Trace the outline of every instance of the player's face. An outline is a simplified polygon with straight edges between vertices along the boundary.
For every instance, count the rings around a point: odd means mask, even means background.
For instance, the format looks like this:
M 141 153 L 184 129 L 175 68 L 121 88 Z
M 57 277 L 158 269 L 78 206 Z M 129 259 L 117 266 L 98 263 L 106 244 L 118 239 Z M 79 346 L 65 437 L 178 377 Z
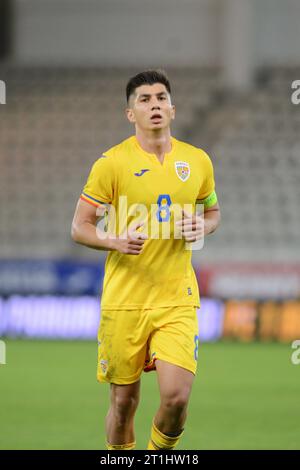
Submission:
M 129 121 L 138 127 L 143 130 L 155 130 L 167 128 L 170 126 L 171 120 L 175 118 L 175 106 L 172 105 L 170 96 L 164 84 L 157 83 L 152 85 L 143 85 L 137 88 L 132 96 L 131 96 L 129 104 L 130 108 L 126 110 Z

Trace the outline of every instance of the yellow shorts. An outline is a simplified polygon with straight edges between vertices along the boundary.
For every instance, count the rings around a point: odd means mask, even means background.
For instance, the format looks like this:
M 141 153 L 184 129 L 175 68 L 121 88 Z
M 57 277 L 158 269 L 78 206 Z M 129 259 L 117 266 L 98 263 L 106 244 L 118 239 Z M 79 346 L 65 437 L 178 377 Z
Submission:
M 119 384 L 129 384 L 137 381 L 143 371 L 155 370 L 155 360 L 159 359 L 184 368 L 195 374 L 197 366 L 198 352 L 198 323 L 196 307 L 170 307 L 154 309 L 130 310 L 102 310 L 100 325 L 98 333 L 98 358 L 97 381 Z

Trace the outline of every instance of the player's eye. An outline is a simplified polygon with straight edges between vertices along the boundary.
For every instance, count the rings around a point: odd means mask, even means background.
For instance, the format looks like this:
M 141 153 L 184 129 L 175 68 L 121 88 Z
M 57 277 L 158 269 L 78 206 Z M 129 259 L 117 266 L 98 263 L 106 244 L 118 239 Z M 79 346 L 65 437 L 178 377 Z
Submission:
M 165 96 L 161 96 L 160 99 L 165 100 L 167 98 Z

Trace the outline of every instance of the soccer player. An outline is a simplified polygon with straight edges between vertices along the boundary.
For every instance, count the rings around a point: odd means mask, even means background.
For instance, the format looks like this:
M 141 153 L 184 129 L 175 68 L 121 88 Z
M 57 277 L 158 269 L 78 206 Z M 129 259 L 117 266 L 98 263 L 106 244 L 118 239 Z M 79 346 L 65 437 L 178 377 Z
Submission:
M 215 188 L 212 163 L 204 151 L 171 136 L 170 125 L 175 116 L 175 107 L 172 103 L 170 84 L 165 72 L 158 70 L 148 70 L 131 78 L 126 86 L 127 103 L 126 116 L 135 127 L 135 134 L 103 153 L 93 166 L 76 208 L 72 225 L 72 240 L 91 248 L 109 251 L 106 262 L 101 303 L 101 318 L 98 336 L 98 359 L 97 378 L 99 382 L 110 383 L 111 404 L 106 419 L 107 449 L 128 450 L 135 448 L 134 417 L 139 401 L 141 371 L 156 370 L 161 398 L 160 406 L 153 420 L 148 449 L 174 449 L 182 435 L 187 414 L 187 407 L 197 366 L 198 344 L 198 328 L 196 310 L 199 305 L 198 286 L 191 262 L 191 246 L 216 230 L 221 218 Z M 109 222 L 112 207 L 115 211 L 116 229 L 100 229 L 98 221 L 106 210 Z M 203 203 L 204 213 L 196 213 L 196 201 Z M 126 203 L 128 217 L 117 219 L 124 212 L 124 199 Z M 169 223 L 170 230 L 167 237 L 161 233 Z M 149 233 L 149 221 L 155 221 L 153 232 Z

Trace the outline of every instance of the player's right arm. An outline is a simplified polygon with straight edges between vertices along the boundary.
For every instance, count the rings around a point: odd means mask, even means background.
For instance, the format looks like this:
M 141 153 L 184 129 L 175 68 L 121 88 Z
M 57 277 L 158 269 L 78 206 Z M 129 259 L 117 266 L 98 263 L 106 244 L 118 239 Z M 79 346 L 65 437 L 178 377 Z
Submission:
M 79 198 L 76 208 L 72 224 L 71 233 L 72 238 L 75 242 L 96 250 L 105 250 L 109 251 L 116 250 L 124 254 L 128 254 L 137 255 L 141 253 L 146 237 L 143 233 L 138 233 L 134 232 L 142 225 L 140 224 L 136 225 L 133 230 L 125 237 L 110 236 L 105 232 L 101 231 L 96 225 L 99 218 L 99 208 Z

